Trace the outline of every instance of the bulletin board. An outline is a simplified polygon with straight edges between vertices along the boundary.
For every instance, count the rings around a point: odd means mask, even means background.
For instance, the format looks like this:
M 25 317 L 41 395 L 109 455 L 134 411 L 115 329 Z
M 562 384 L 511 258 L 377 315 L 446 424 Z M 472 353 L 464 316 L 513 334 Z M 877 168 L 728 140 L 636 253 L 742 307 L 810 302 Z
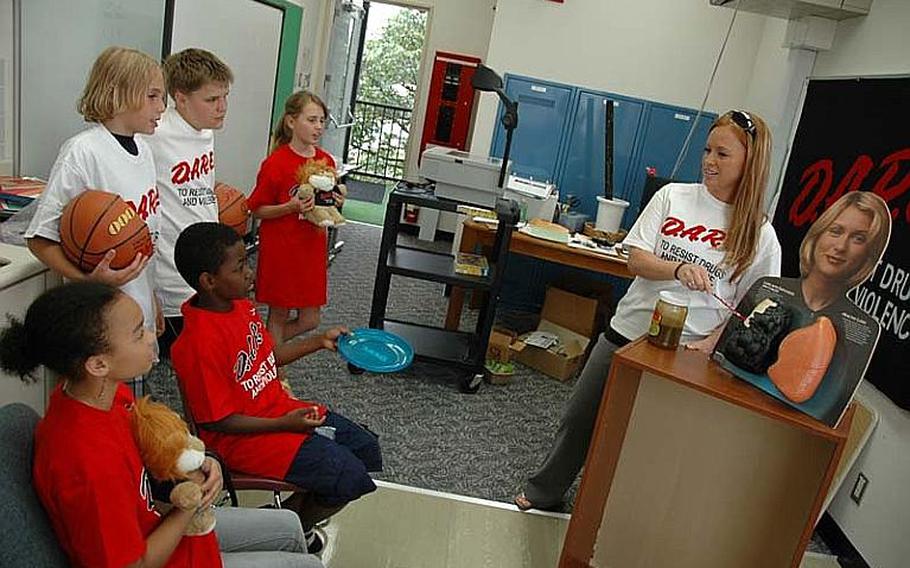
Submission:
M 873 191 L 886 200 L 892 213 L 891 243 L 882 260 L 869 280 L 848 293 L 848 298 L 877 321 L 883 330 L 865 378 L 903 409 L 910 409 L 910 357 L 906 356 L 910 335 L 910 135 L 910 77 L 853 77 L 832 79 L 810 79 L 807 83 L 802 107 L 778 197 L 773 222 L 783 251 L 782 275 L 786 277 L 799 277 L 799 246 L 810 224 L 846 191 Z

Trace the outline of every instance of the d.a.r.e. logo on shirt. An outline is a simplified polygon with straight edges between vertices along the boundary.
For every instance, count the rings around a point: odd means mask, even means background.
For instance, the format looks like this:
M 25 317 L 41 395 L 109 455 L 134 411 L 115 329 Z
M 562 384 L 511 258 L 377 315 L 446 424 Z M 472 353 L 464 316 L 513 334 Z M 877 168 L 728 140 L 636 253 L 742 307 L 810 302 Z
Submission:
M 255 398 L 269 383 L 277 377 L 277 368 L 274 353 L 270 351 L 268 355 L 259 365 L 255 372 L 251 376 L 246 376 L 252 371 L 264 339 L 264 326 L 261 321 L 249 322 L 249 332 L 246 337 L 246 347 L 238 352 L 233 370 L 236 381 L 241 385 L 245 392 L 249 393 L 251 398 Z
M 724 279 L 726 272 L 720 262 L 713 262 L 690 249 L 691 243 L 704 243 L 709 245 L 712 250 L 719 253 L 726 236 L 726 230 L 718 228 L 710 228 L 698 223 L 689 227 L 682 219 L 672 216 L 666 216 L 660 228 L 660 238 L 657 247 L 660 259 L 675 262 L 685 262 L 704 267 L 713 282 L 719 279 Z M 702 251 L 707 257 L 712 255 Z
M 670 237 L 674 237 L 692 242 L 700 241 L 708 244 L 715 249 L 719 249 L 725 238 L 726 234 L 725 230 L 718 228 L 709 228 L 699 224 L 687 227 L 685 221 L 676 217 L 669 216 L 665 218 L 660 230 L 661 234 Z

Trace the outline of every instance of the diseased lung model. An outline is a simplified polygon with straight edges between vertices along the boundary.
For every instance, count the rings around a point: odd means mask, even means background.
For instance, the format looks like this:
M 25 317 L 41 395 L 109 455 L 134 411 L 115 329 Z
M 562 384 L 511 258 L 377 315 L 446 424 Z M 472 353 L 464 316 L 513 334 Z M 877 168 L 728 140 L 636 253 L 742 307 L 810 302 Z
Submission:
M 758 304 L 744 321 L 732 317 L 729 323 L 732 327 L 724 354 L 730 362 L 745 370 L 758 374 L 764 374 L 778 358 L 778 348 L 784 335 L 789 331 L 791 315 L 788 309 L 771 299 L 765 299 Z

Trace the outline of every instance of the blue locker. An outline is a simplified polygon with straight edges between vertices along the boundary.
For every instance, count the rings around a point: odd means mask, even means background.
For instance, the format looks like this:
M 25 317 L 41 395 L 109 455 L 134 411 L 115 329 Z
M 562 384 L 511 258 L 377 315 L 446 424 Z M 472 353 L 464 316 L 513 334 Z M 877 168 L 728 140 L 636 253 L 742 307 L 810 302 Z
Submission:
M 624 216 L 623 227 L 630 227 L 639 214 L 640 203 L 647 167 L 656 167 L 658 177 L 670 177 L 678 156 L 697 114 L 693 110 L 654 103 L 650 103 L 641 131 L 639 150 L 633 162 L 635 164 L 629 176 L 625 198 L 631 203 Z M 699 117 L 684 158 L 674 179 L 686 182 L 695 182 L 701 180 L 701 158 L 710 126 L 717 115 L 705 113 Z
M 518 101 L 518 126 L 514 132 L 510 154 L 512 162 L 512 172 L 520 176 L 541 180 L 551 180 L 555 178 L 561 139 L 565 132 L 569 117 L 574 88 L 553 83 L 522 78 L 506 75 L 504 88 L 510 99 Z M 491 147 L 491 156 L 503 157 L 505 142 L 505 132 L 499 121 L 503 111 L 502 105 L 500 104 L 494 136 Z
M 557 180 L 561 198 L 571 194 L 580 198 L 581 204 L 577 210 L 590 216 L 591 220 L 595 219 L 598 206 L 596 197 L 603 195 L 605 161 L 604 156 L 605 102 L 608 98 L 614 101 L 614 196 L 622 198 L 625 194 L 627 178 L 634 154 L 638 132 L 645 106 L 643 102 L 616 95 L 586 91 L 582 91 L 579 95 L 569 132 L 564 144 L 564 156 L 560 161 L 562 165 Z
M 647 166 L 657 167 L 658 175 L 669 176 L 696 114 L 694 110 L 525 77 L 506 75 L 504 88 L 510 97 L 519 101 L 519 125 L 515 132 L 510 156 L 513 162 L 513 172 L 526 177 L 556 181 L 562 198 L 569 194 L 581 197 L 580 211 L 596 218 L 596 197 L 603 193 L 604 143 L 604 100 L 608 97 L 618 102 L 614 115 L 614 196 L 630 201 L 622 226 L 629 228 L 638 216 Z M 516 255 L 509 263 L 503 286 L 503 302 L 506 307 L 536 309 L 542 304 L 547 284 L 572 271 L 568 267 Z M 685 157 L 675 178 L 685 181 L 698 181 L 701 176 L 700 162 L 708 130 L 716 115 L 708 113 L 699 117 Z M 490 155 L 503 156 L 505 133 L 497 117 Z M 620 298 L 630 282 L 614 279 L 614 298 Z M 610 277 L 579 271 L 597 279 Z

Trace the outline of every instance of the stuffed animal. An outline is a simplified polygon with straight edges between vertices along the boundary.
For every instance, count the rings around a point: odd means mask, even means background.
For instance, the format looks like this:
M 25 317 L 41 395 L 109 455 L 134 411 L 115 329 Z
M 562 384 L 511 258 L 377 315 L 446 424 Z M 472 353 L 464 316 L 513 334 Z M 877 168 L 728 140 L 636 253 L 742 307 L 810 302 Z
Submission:
M 300 167 L 297 173 L 297 178 L 299 183 L 298 194 L 303 201 L 315 195 L 315 208 L 300 215 L 300 218 L 322 227 L 339 226 L 345 224 L 345 220 L 336 207 L 334 201 L 334 193 L 346 195 L 347 191 L 343 184 L 337 184 L 337 172 L 324 160 L 310 160 Z
M 171 505 L 184 510 L 195 510 L 201 505 L 203 495 L 201 487 L 205 477 L 201 469 L 205 456 L 205 445 L 200 439 L 190 433 L 186 424 L 179 415 L 163 404 L 151 401 L 146 395 L 135 403 L 131 417 L 132 430 L 143 462 L 149 474 L 159 481 L 173 481 L 177 483 L 170 493 Z M 200 535 L 209 533 L 215 527 L 215 517 L 210 507 L 197 512 L 185 530 L 185 535 Z M 167 504 L 159 504 L 160 510 L 168 509 Z

